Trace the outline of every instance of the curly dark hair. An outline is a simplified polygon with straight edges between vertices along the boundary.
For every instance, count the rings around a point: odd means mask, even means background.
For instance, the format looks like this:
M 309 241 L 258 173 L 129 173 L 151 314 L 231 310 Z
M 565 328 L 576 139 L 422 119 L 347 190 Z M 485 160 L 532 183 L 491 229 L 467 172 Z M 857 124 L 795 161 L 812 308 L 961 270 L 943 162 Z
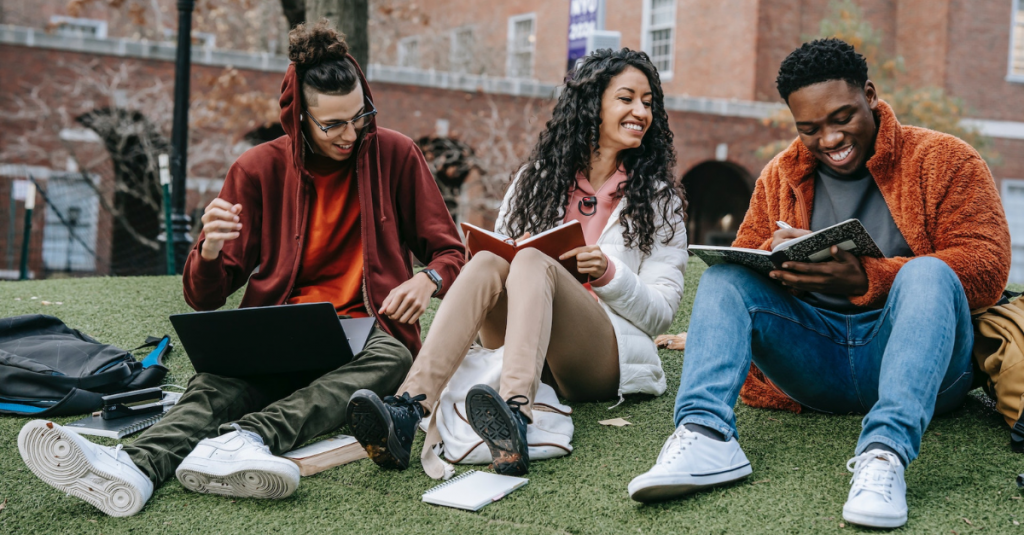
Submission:
M 804 87 L 822 82 L 834 80 L 843 80 L 857 88 L 863 88 L 868 78 L 868 66 L 864 56 L 856 52 L 853 46 L 839 39 L 833 38 L 813 40 L 803 45 L 788 55 L 781 65 L 776 82 L 780 96 L 788 102 L 789 95 Z
M 655 227 L 656 211 L 660 211 L 662 221 L 668 222 L 672 213 L 685 218 L 686 201 L 682 187 L 673 178 L 676 156 L 658 71 L 645 53 L 624 48 L 618 51 L 600 49 L 587 56 L 569 77 L 548 122 L 516 182 L 505 230 L 517 236 L 527 232 L 535 233 L 546 230 L 567 204 L 578 172 L 589 172 L 592 154 L 600 149 L 599 134 L 602 97 L 611 79 L 631 66 L 646 74 L 652 90 L 652 121 L 639 147 L 622 151 L 618 158 L 628 177 L 615 193 L 626 200 L 621 212 L 624 242 L 629 247 L 638 247 L 645 254 L 650 254 L 657 234 L 664 234 L 664 243 L 671 241 L 676 231 L 674 224 L 663 230 Z
M 331 95 L 346 95 L 352 92 L 359 81 L 356 66 L 347 56 L 348 48 L 344 35 L 333 29 L 327 19 L 321 19 L 314 24 L 306 23 L 297 25 L 289 34 L 289 57 L 296 67 L 296 73 L 302 85 L 304 99 L 308 102 L 311 98 L 315 98 L 315 93 Z

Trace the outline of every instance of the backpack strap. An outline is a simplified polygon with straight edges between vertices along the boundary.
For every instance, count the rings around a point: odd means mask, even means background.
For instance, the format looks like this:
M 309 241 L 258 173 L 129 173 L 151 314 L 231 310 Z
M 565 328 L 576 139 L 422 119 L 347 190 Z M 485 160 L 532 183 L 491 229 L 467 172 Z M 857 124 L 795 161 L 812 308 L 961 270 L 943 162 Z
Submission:
M 55 402 L 45 401 L 34 402 L 27 400 L 0 400 L 0 414 L 8 414 L 24 416 L 45 417 L 79 415 L 99 410 L 103 407 L 102 394 L 77 388 L 73 388 L 61 399 Z

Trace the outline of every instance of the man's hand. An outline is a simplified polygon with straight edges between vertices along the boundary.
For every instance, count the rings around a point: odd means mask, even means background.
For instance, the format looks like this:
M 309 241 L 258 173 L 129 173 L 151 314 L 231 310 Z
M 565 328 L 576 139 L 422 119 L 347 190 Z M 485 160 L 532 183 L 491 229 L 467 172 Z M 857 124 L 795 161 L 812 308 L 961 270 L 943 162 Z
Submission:
M 771 278 L 778 280 L 785 286 L 805 291 L 843 295 L 862 295 L 868 291 L 868 279 L 860 261 L 856 256 L 834 245 L 830 251 L 835 261 L 816 263 L 785 262 L 782 270 L 775 270 L 770 273 Z
M 571 250 L 561 255 L 558 260 L 564 260 L 569 258 L 576 257 L 577 263 L 577 268 L 580 273 L 589 275 L 593 279 L 597 279 L 604 275 L 608 267 L 608 261 L 598 245 L 579 247 Z
M 773 233 L 773 240 L 771 245 L 772 249 L 785 242 L 804 235 L 812 233 L 811 231 L 803 229 L 787 228 L 781 228 Z
M 203 231 L 205 236 L 200 255 L 207 260 L 215 260 L 222 249 L 224 242 L 239 238 L 242 226 L 239 215 L 242 211 L 242 204 L 232 204 L 220 198 L 215 198 L 206 208 L 201 220 L 203 224 Z
M 401 323 L 414 324 L 429 306 L 432 294 L 437 288 L 436 284 L 424 273 L 418 273 L 410 279 L 392 290 L 385 299 L 378 313 L 386 316 Z

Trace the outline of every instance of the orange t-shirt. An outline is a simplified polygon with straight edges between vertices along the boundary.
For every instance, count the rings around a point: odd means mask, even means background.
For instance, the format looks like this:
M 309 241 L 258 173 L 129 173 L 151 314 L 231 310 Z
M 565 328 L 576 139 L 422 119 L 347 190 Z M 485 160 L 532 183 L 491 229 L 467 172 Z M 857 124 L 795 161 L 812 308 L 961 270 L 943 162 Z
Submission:
M 287 302 L 291 304 L 322 302 L 332 302 L 338 314 L 356 317 L 368 317 L 362 290 L 363 256 L 358 189 L 352 162 L 338 162 L 322 156 L 313 155 L 307 158 L 306 167 L 314 179 L 315 188 L 300 265 L 293 291 Z

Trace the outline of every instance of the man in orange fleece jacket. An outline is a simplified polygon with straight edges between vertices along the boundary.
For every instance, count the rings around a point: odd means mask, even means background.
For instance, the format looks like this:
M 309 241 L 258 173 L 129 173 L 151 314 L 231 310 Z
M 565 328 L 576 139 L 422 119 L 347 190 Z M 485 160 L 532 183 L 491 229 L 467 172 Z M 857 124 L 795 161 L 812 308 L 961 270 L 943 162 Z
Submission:
M 855 475 L 842 515 L 848 522 L 889 529 L 907 523 L 904 468 L 918 456 L 922 435 L 934 415 L 959 407 L 971 387 L 973 334 L 969 310 L 997 302 L 1008 278 L 1010 258 L 1009 228 L 989 169 L 973 148 L 953 136 L 900 124 L 867 75 L 867 62 L 848 44 L 833 38 L 804 44 L 783 61 L 776 84 L 796 123 L 800 136 L 763 170 L 734 246 L 764 249 L 851 218 L 859 218 L 885 254 L 885 258 L 859 258 L 834 246 L 831 261 L 813 264 L 786 263 L 767 278 L 739 265 L 716 265 L 704 273 L 694 304 L 680 388 L 675 409 L 676 432 L 666 442 L 654 468 L 630 482 L 630 495 L 640 501 L 663 499 L 743 478 L 751 473 L 751 465 L 737 443 L 733 407 L 740 393 L 749 405 L 799 410 L 801 406 L 828 413 L 866 413 L 854 457 L 846 465 Z

